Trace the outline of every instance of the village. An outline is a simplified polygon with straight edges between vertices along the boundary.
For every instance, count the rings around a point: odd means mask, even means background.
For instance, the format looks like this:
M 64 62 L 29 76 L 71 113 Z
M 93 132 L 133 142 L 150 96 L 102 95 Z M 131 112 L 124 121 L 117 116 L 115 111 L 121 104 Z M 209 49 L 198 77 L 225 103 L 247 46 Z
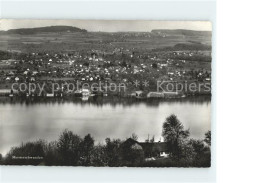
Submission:
M 198 88 L 197 84 L 194 90 L 178 90 L 178 87 L 173 88 L 169 91 L 158 91 L 158 82 L 184 83 L 182 84 L 193 83 L 202 84 L 210 86 L 211 68 L 207 68 L 208 61 L 197 61 L 193 58 L 204 59 L 211 55 L 206 51 L 164 51 L 155 52 L 150 51 L 144 52 L 139 52 L 132 49 L 117 48 L 111 51 L 94 50 L 81 52 L 73 50 L 67 50 L 62 52 L 54 53 L 38 52 L 40 53 L 19 53 L 12 51 L 6 52 L 2 51 L 0 63 L 0 96 L 21 97 L 62 97 L 69 96 L 78 97 L 98 95 L 106 96 L 110 95 L 124 97 L 149 98 L 169 98 L 184 97 L 190 95 L 210 94 L 210 91 L 203 88 Z M 44 85 L 44 91 L 40 92 L 36 87 L 33 91 L 29 91 L 29 83 L 33 83 L 36 85 Z M 68 85 L 73 85 L 78 87 L 71 90 Z M 96 87 L 90 87 L 94 83 L 102 83 L 102 85 L 93 85 Z M 198 62 L 203 63 L 197 68 Z M 23 83 L 23 90 L 19 86 Z M 52 88 L 54 83 L 56 88 Z M 104 88 L 109 86 L 109 90 Z M 123 86 L 123 89 L 117 86 Z M 13 87 L 14 82 L 16 87 Z

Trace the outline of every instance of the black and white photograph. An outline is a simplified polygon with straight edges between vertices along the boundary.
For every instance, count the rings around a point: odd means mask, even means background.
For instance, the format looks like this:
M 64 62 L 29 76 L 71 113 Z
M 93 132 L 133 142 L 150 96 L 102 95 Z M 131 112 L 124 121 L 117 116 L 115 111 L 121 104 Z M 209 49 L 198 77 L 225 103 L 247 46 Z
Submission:
M 211 167 L 211 130 L 212 32 L 212 23 L 208 21 L 121 20 L 31 19 L 0 19 L 0 166 L 19 165 L 50 166 L 109 167 L 183 167 L 190 168 L 194 167 L 207 168 Z

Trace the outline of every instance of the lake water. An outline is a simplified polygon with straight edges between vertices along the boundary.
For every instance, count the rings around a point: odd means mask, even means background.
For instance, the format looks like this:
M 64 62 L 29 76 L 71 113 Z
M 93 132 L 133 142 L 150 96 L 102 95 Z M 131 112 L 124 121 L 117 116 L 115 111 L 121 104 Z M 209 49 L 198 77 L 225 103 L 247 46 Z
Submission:
M 193 98 L 177 99 L 169 101 L 154 100 L 150 101 L 142 101 L 125 99 L 95 98 L 88 101 L 76 100 L 53 100 L 38 101 L 18 100 L 12 101 L 8 98 L 0 99 L 0 153 L 4 155 L 9 151 L 11 147 L 21 144 L 23 142 L 33 141 L 39 139 L 44 139 L 48 141 L 52 141 L 58 139 L 60 133 L 65 129 L 71 130 L 82 137 L 89 133 L 93 136 L 96 142 L 104 143 L 106 137 L 124 139 L 131 136 L 132 133 L 138 134 L 138 141 L 143 141 L 148 138 L 148 133 L 150 137 L 154 136 L 156 141 L 161 140 L 162 125 L 166 117 L 174 113 L 184 125 L 185 129 L 190 129 L 191 137 L 198 139 L 203 139 L 205 134 L 211 127 L 210 122 L 211 104 L 210 97 L 195 97 Z

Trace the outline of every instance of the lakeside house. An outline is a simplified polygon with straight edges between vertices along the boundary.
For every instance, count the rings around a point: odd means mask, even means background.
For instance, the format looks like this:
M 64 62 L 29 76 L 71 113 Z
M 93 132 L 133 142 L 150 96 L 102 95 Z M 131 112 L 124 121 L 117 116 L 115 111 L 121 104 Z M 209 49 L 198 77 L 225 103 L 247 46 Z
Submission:
M 131 138 L 128 138 L 125 142 L 121 143 L 124 148 L 130 148 L 128 149 L 143 151 L 144 156 L 146 161 L 156 160 L 156 158 L 165 158 L 169 156 L 168 149 L 167 151 L 167 146 L 166 142 L 139 142 Z
M 54 93 L 48 93 L 47 92 L 46 97 L 54 97 Z
M 77 90 L 74 92 L 74 96 L 79 97 L 89 97 L 91 95 L 91 91 L 89 89 L 83 88 L 84 89 Z
M 7 96 L 7 95 L 11 94 L 11 89 L 0 89 L 0 96 Z
M 148 98 L 164 98 L 164 94 L 161 92 L 149 92 L 147 95 Z
M 182 94 L 178 92 L 150 92 L 147 94 L 147 98 L 177 98 L 182 97 Z
M 143 91 L 135 91 L 135 97 L 139 99 L 144 98 L 146 97 Z
M 90 96 L 91 93 L 89 89 L 83 88 L 82 91 L 82 95 L 85 96 Z

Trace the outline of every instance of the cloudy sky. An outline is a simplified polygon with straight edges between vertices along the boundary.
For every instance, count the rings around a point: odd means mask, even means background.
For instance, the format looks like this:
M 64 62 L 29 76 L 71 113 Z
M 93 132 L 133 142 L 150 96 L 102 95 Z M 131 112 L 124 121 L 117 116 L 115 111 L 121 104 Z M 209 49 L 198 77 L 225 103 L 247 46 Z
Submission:
M 187 29 L 194 30 L 211 31 L 212 29 L 211 23 L 208 21 L 152 21 L 130 20 L 126 21 L 118 20 L 110 20 L 112 21 L 104 20 L 14 20 L 0 19 L 0 30 L 5 30 L 21 28 L 29 28 L 49 26 L 58 25 L 62 25 L 73 26 L 91 31 L 115 32 L 120 31 L 150 31 L 153 29 Z

